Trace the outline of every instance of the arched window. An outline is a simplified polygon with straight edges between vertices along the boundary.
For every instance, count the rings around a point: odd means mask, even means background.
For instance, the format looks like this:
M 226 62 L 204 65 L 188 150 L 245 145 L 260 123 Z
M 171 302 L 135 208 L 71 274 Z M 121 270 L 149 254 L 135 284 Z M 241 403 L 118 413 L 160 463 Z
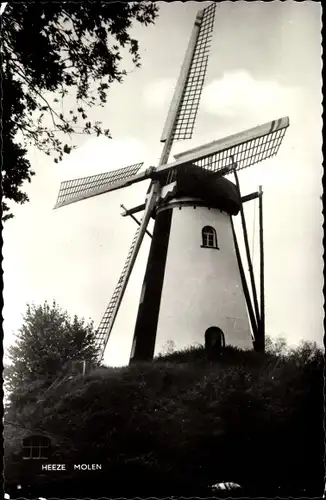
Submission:
M 215 229 L 213 227 L 209 226 L 205 226 L 202 230 L 202 247 L 207 248 L 212 248 L 219 249 L 217 242 L 217 238 Z
M 40 435 L 32 435 L 34 436 L 29 436 L 23 439 L 22 443 L 23 459 L 45 459 L 49 458 L 51 443 L 50 439 L 48 437 Z

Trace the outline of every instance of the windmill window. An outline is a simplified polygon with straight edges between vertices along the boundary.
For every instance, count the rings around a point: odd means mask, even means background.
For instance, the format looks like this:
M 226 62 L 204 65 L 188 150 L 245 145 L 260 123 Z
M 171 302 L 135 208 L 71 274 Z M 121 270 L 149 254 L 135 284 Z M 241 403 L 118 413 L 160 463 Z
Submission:
M 33 435 L 35 436 L 30 436 L 23 439 L 22 445 L 23 457 L 25 459 L 47 459 L 49 458 L 51 443 L 50 439 L 44 436 L 38 435 Z
M 214 228 L 210 226 L 205 226 L 202 230 L 202 248 L 212 248 L 219 249 L 218 245 L 216 232 Z

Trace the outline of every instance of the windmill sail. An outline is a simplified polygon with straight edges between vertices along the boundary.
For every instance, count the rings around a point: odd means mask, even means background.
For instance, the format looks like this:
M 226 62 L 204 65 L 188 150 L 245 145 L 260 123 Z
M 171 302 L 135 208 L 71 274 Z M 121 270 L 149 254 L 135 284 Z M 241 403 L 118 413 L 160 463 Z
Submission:
M 143 163 L 139 163 L 124 168 L 96 175 L 65 181 L 61 183 L 56 204 L 54 208 L 62 207 L 76 202 L 85 199 L 107 192 L 127 186 L 131 183 L 142 181 L 147 178 L 147 171 L 137 176 L 136 175 Z
M 216 6 L 215 2 L 203 10 L 203 16 L 200 27 L 191 66 L 186 83 L 173 132 L 173 136 L 174 140 L 178 140 L 191 139 L 199 106 L 201 96 L 206 74 L 210 45 L 212 37 Z
M 245 132 L 238 136 L 238 140 L 242 140 L 241 144 L 232 142 L 232 136 L 226 140 L 222 141 L 220 146 L 219 151 L 195 162 L 196 165 L 215 172 L 227 170 L 231 166 L 230 157 L 238 164 L 236 170 L 242 170 L 271 157 L 275 156 L 278 152 L 287 128 L 289 125 L 289 118 L 284 118 L 279 120 L 271 122 L 267 124 Z M 249 132 L 255 132 L 251 138 Z
M 237 165 L 236 170 L 240 170 L 271 157 L 277 154 L 286 131 L 289 125 L 289 117 L 284 117 L 247 130 L 187 151 L 186 152 L 175 155 L 176 161 L 172 163 L 158 167 L 155 175 L 159 177 L 161 172 L 172 169 L 187 163 L 192 163 L 207 170 L 214 172 L 226 173 L 231 166 L 230 158 L 233 157 L 234 161 Z
M 204 9 L 198 12 L 188 49 L 175 92 L 163 132 L 161 142 L 169 140 L 191 139 L 197 114 L 206 73 L 211 39 L 213 30 L 216 6 L 216 1 Z
M 174 139 L 191 138 L 206 73 L 209 46 L 213 27 L 216 6 L 215 2 L 208 7 L 198 12 L 188 49 L 168 115 L 161 140 L 161 142 L 165 142 L 159 164 L 161 166 L 167 163 L 171 148 Z M 160 185 L 157 180 L 152 182 L 150 187 L 144 215 L 131 246 L 125 265 L 116 288 L 98 329 L 98 341 L 102 348 L 102 358 L 128 281 L 143 238 L 145 233 L 150 216 L 160 191 Z M 147 177 L 151 177 L 153 169 Z
M 141 244 L 151 215 L 157 199 L 158 191 L 157 184 L 152 184 L 147 200 L 144 214 L 139 227 L 136 232 L 130 248 L 121 274 L 108 306 L 97 330 L 96 341 L 96 346 L 101 348 L 100 355 L 100 361 L 103 359 L 104 351 L 110 336 L 114 323 L 117 314 L 126 288 Z
M 101 359 L 98 361 L 101 361 L 103 357 L 105 348 L 109 339 L 110 335 L 113 325 L 115 317 L 115 310 L 118 302 L 122 287 L 125 276 L 128 268 L 131 257 L 140 232 L 140 225 L 136 232 L 130 248 L 122 271 L 119 279 L 109 303 L 105 312 L 98 327 L 96 334 L 96 341 L 95 343 L 96 347 L 100 349 L 100 355 Z

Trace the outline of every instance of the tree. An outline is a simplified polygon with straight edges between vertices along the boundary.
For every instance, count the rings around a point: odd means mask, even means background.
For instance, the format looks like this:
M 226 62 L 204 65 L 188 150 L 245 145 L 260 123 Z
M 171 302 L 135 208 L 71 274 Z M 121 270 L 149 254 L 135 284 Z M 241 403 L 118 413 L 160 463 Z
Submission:
M 163 344 L 160 354 L 159 352 L 159 356 L 166 356 L 170 355 L 174 352 L 176 351 L 176 345 L 174 341 L 172 340 L 168 340 Z
M 63 136 L 75 134 L 92 134 L 110 136 L 109 129 L 102 129 L 101 121 L 92 123 L 87 114 L 87 108 L 105 105 L 109 87 L 114 82 L 122 82 L 127 72 L 120 67 L 121 49 L 129 49 L 134 67 L 140 68 L 139 42 L 128 33 L 134 21 L 146 26 L 154 22 L 158 9 L 154 2 L 27 2 L 9 4 L 1 17 L 1 40 L 2 120 L 1 128 L 3 168 L 2 175 L 3 199 L 23 204 L 29 200 L 21 188 L 25 181 L 30 182 L 34 174 L 27 156 L 27 147 L 33 145 L 48 155 L 54 154 L 54 162 L 62 160 L 64 154 L 69 154 L 74 146 L 63 142 Z M 75 109 L 65 109 L 64 104 L 66 96 L 74 98 Z M 5 220 L 13 217 L 5 200 L 2 204 Z
M 28 386 L 29 390 L 36 389 L 40 386 L 49 386 L 57 376 L 61 374 L 64 369 L 64 364 L 72 360 L 82 359 L 95 365 L 98 351 L 95 345 L 95 335 L 92 323 L 87 324 L 75 316 L 72 320 L 66 311 L 62 311 L 54 301 L 51 307 L 46 301 L 44 305 L 28 305 L 27 310 L 23 318 L 23 324 L 19 330 L 17 336 L 16 343 L 8 348 L 8 357 L 13 363 L 5 368 L 5 380 L 8 391 L 15 395 L 23 391 Z

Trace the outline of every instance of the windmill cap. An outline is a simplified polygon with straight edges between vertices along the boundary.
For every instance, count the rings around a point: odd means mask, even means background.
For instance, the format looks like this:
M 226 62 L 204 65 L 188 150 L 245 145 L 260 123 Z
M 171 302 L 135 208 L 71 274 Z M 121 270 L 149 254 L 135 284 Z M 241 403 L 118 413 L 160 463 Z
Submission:
M 175 180 L 177 185 L 173 192 L 165 198 L 165 202 L 170 201 L 171 198 L 184 197 L 193 197 L 198 198 L 210 207 L 214 208 L 218 208 L 232 215 L 237 215 L 240 209 L 241 200 L 237 188 L 235 184 L 220 175 L 193 164 L 190 163 L 181 165 L 176 168 Z

